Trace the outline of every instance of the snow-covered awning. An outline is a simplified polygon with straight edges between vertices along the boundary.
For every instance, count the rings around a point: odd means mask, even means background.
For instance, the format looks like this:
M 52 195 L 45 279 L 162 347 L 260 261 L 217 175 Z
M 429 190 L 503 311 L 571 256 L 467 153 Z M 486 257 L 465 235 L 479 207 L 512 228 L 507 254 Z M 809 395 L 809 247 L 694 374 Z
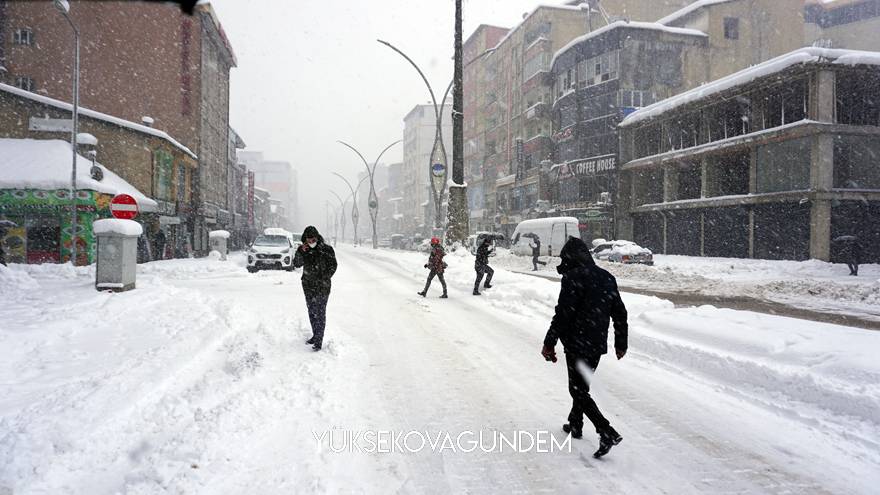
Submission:
M 672 23 L 702 8 L 717 4 L 726 3 L 734 0 L 697 0 L 681 9 L 672 13 L 667 16 L 660 19 L 657 22 L 664 25 Z
M 0 189 L 37 189 L 46 190 L 69 189 L 72 161 L 71 145 L 67 141 L 57 140 L 13 139 L 0 138 Z M 141 211 L 152 212 L 158 209 L 157 203 L 143 194 L 126 181 L 104 166 L 96 162 L 103 172 L 103 178 L 99 181 L 92 178 L 90 173 L 92 162 L 81 155 L 77 155 L 77 188 L 113 195 L 128 194 L 135 198 Z
M 708 98 L 718 93 L 732 88 L 750 83 L 756 80 L 782 71 L 796 65 L 814 63 L 829 63 L 837 65 L 880 65 L 880 52 L 875 52 L 808 47 L 796 50 L 677 95 L 660 101 L 636 111 L 626 117 L 619 125 L 625 127 L 657 116 L 684 105 Z

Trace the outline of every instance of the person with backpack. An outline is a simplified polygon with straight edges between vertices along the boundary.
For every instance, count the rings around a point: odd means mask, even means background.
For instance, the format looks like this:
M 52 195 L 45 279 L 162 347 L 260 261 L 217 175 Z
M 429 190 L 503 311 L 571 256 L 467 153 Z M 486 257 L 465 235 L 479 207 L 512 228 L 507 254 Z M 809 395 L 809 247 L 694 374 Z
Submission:
M 446 283 L 443 274 L 447 265 L 443 260 L 445 252 L 437 237 L 432 237 L 430 242 L 431 246 L 431 250 L 428 261 L 424 266 L 430 270 L 424 289 L 417 294 L 425 297 L 435 275 L 439 280 L 443 288 L 443 292 L 440 298 L 448 298 Z

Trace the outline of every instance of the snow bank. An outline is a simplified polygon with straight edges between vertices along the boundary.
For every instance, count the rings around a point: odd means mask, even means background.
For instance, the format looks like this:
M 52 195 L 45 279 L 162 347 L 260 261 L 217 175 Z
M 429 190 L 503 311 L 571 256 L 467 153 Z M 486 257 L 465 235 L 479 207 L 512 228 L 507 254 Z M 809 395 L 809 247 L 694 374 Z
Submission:
M 132 220 L 128 220 L 114 218 L 110 219 L 101 219 L 93 222 L 93 232 L 96 234 L 117 234 L 136 237 L 141 235 L 143 231 L 141 224 Z

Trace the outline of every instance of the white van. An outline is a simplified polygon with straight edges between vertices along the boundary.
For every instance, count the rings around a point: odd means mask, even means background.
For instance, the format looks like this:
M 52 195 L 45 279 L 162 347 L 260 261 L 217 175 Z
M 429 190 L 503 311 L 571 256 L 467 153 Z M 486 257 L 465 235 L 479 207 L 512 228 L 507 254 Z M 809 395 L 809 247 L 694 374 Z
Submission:
M 540 240 L 541 246 L 540 252 L 542 256 L 553 255 L 558 256 L 562 248 L 569 237 L 580 238 L 577 219 L 573 217 L 549 217 L 538 219 L 526 220 L 519 223 L 514 231 L 511 241 L 511 251 L 516 254 L 529 256 L 533 253 L 529 244 L 536 234 Z

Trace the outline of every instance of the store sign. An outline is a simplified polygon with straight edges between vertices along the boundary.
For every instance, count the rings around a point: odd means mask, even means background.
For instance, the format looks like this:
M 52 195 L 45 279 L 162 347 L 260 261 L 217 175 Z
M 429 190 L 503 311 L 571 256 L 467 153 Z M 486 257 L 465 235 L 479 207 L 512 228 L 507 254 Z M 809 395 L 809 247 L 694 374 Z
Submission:
M 560 165 L 558 177 L 561 179 L 572 178 L 590 177 L 614 170 L 616 167 L 616 155 L 605 155 L 587 159 L 568 162 Z
M 558 142 L 564 141 L 571 138 L 574 134 L 574 126 L 572 125 L 565 129 L 558 132 L 553 135 L 553 141 Z
M 29 120 L 29 131 L 56 132 L 72 132 L 72 119 L 57 119 L 51 118 L 31 117 Z
M 159 200 L 155 200 L 158 206 L 157 213 L 160 215 L 175 216 L 177 212 L 176 204 L 172 202 L 165 201 Z

